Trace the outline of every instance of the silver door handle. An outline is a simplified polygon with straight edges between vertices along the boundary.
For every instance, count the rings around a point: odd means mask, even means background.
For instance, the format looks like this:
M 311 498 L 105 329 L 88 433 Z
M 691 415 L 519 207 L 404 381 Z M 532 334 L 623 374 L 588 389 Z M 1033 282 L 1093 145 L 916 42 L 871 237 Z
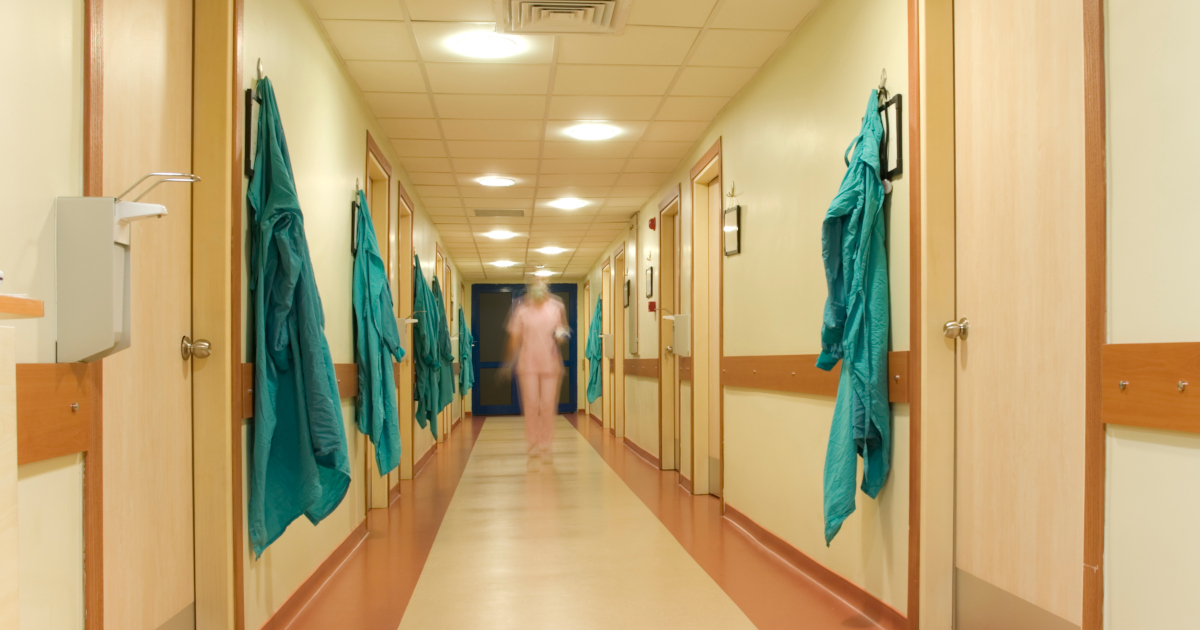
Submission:
M 950 321 L 945 324 L 943 328 L 944 337 L 951 339 L 967 339 L 969 330 L 969 320 L 964 317 L 957 321 Z
M 666 348 L 667 351 L 673 354 L 674 353 L 673 346 L 671 345 L 667 345 Z
M 210 342 L 206 340 L 196 340 L 194 343 L 189 336 L 184 336 L 181 341 L 181 354 L 184 360 L 188 360 L 194 357 L 202 359 L 207 358 L 211 355 L 212 348 Z

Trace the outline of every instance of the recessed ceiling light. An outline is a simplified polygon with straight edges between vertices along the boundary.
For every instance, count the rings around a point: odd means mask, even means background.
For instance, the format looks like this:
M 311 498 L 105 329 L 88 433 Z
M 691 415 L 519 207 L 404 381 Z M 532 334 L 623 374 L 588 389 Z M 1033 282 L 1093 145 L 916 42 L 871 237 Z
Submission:
M 534 272 L 534 275 L 540 277 L 547 277 L 553 275 L 555 272 L 545 269 Z
M 501 261 L 496 261 L 490 264 L 496 267 L 506 268 L 515 266 L 517 263 L 512 261 L 504 260 L 499 260 Z
M 549 247 L 544 247 L 537 250 L 539 252 L 543 254 L 550 255 L 554 255 L 562 253 L 568 250 L 560 247 L 551 246 Z
M 485 176 L 475 179 L 480 185 L 491 187 L 506 187 L 515 185 L 515 180 L 511 178 L 495 176 Z
M 518 235 L 513 232 L 502 230 L 496 230 L 483 234 L 486 236 L 495 240 L 508 240 Z
M 449 40 L 448 45 L 454 51 L 465 56 L 476 58 L 495 59 L 508 57 L 518 54 L 527 48 L 527 44 L 523 39 L 482 31 L 476 31 L 463 34 Z
M 621 130 L 616 126 L 600 123 L 582 123 L 565 129 L 565 133 L 571 137 L 580 140 L 590 141 L 605 140 L 610 139 L 620 134 Z
M 550 202 L 549 205 L 559 209 L 570 210 L 578 209 L 588 205 L 588 202 L 577 198 L 561 198 Z

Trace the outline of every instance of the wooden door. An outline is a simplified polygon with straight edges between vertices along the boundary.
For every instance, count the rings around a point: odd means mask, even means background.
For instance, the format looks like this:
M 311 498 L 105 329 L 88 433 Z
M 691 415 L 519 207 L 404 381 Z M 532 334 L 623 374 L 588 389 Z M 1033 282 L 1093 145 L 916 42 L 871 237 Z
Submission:
M 676 224 L 680 204 L 676 200 L 659 216 L 659 256 L 658 277 L 652 280 L 658 283 L 659 357 L 660 361 L 659 378 L 660 389 L 659 398 L 660 461 L 662 470 L 678 470 L 680 441 L 679 428 L 679 387 L 678 358 L 674 351 L 673 342 L 675 321 L 667 317 L 673 317 L 679 312 L 677 282 L 678 256 L 678 235 Z
M 968 334 L 956 342 L 956 627 L 962 630 L 990 628 L 1074 628 L 1082 624 L 1085 398 L 1085 282 L 1083 42 L 1082 3 L 1039 0 L 957 0 L 955 7 L 956 191 L 956 315 L 969 321 Z
M 389 283 L 393 275 L 391 267 L 388 263 L 391 259 L 390 175 L 391 169 L 390 164 L 383 155 L 379 153 L 373 140 L 368 132 L 367 136 L 366 183 L 364 190 L 381 258 L 385 262 Z M 359 432 L 355 432 L 354 438 L 366 447 L 365 472 L 367 481 L 365 485 L 366 503 L 369 509 L 381 509 L 388 507 L 389 491 L 393 484 L 390 474 L 380 475 L 376 461 L 375 449 L 366 436 Z M 388 362 L 392 359 L 385 357 Z
M 627 270 L 625 253 L 623 249 L 614 258 L 612 280 L 613 284 L 612 288 L 614 301 L 613 308 L 613 340 L 614 356 L 612 410 L 612 427 L 614 435 L 618 438 L 624 438 L 625 398 L 624 358 L 627 352 L 625 335 L 627 318 L 626 291 Z M 629 301 L 632 302 L 632 294 Z
M 603 336 L 611 335 L 614 309 L 615 294 L 612 289 L 612 270 L 610 261 L 606 261 L 602 271 L 601 295 L 602 299 L 602 319 L 601 323 L 602 343 L 602 351 L 605 344 Z M 606 353 L 602 352 L 602 396 L 601 401 L 602 419 L 602 426 L 608 428 L 613 426 L 612 411 L 612 404 L 613 396 L 612 389 L 614 381 L 612 374 L 613 361 L 608 358 Z
M 401 325 L 400 338 L 406 353 L 399 366 L 397 403 L 398 407 L 402 448 L 398 479 L 412 479 L 414 471 L 417 423 L 415 422 L 413 326 L 403 321 L 413 317 L 414 303 L 414 276 L 415 266 L 412 248 L 413 222 L 412 207 L 402 189 L 397 205 L 397 238 L 396 261 L 397 275 L 395 284 L 397 313 Z
M 180 339 L 192 335 L 192 238 L 191 191 L 187 184 L 169 183 L 158 187 L 141 201 L 166 205 L 168 216 L 134 223 L 131 238 L 131 347 L 103 360 L 102 486 L 103 490 L 103 623 L 106 628 L 153 630 L 162 627 L 192 627 L 195 614 L 194 605 L 192 368 L 203 369 L 206 359 L 183 360 Z M 192 3 L 188 0 L 114 0 L 103 4 L 103 193 L 114 196 L 147 173 L 158 171 L 191 172 L 192 163 Z M 99 613 L 89 601 L 89 614 Z

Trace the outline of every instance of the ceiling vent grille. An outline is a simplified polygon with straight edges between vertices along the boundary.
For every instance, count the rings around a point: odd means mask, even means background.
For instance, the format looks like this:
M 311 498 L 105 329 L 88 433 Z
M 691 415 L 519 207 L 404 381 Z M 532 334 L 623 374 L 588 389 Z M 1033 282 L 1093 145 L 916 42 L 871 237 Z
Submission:
M 476 217 L 525 217 L 524 210 L 518 209 L 475 209 L 474 212 Z
M 496 4 L 502 18 L 498 22 L 505 25 L 506 32 L 551 34 L 608 33 L 617 34 L 622 31 L 628 10 L 629 0 L 497 0 Z

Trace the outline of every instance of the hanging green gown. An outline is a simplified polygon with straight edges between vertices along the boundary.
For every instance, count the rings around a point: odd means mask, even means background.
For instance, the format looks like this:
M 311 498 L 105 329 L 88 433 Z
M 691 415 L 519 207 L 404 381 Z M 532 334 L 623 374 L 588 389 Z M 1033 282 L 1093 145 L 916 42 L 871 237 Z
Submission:
M 458 339 L 460 368 L 459 383 L 459 390 L 464 396 L 473 386 L 475 381 L 473 361 L 473 352 L 474 340 L 469 329 L 466 325 L 463 310 L 460 306 L 458 316 Z
M 353 292 L 355 347 L 355 358 L 358 369 L 358 395 L 356 401 L 356 418 L 358 430 L 369 438 L 374 447 L 377 466 L 382 477 L 398 466 L 401 450 L 394 370 L 392 360 L 401 361 L 406 353 L 401 345 L 386 268 L 379 249 L 365 194 L 361 189 L 358 193 L 357 240 L 354 261 Z
M 859 134 L 846 152 L 853 150 L 843 182 L 825 217 L 822 235 L 823 252 L 828 288 L 821 339 L 822 349 L 816 367 L 830 371 L 841 359 L 842 365 L 825 464 L 824 481 L 825 538 L 828 546 L 845 520 L 855 509 L 855 481 L 858 455 L 863 459 L 862 491 L 875 499 L 889 475 L 891 443 L 887 377 L 887 355 L 889 332 L 889 285 L 882 206 L 885 194 L 880 176 L 880 147 L 883 133 L 876 92 L 872 90 Z
M 415 395 L 417 403 L 416 418 L 421 428 L 428 427 L 436 439 L 438 432 L 437 419 L 440 381 L 439 366 L 440 350 L 438 346 L 437 321 L 437 310 L 434 296 L 425 280 L 419 258 L 414 255 L 414 316 L 417 320 L 413 332 L 413 348 L 416 379 Z
M 253 176 L 248 183 L 251 312 L 254 334 L 254 419 L 251 424 L 249 480 L 248 527 L 255 558 L 274 542 L 295 519 L 304 514 L 314 525 L 332 513 L 345 496 L 351 479 L 346 437 L 334 368 L 324 331 L 324 317 L 309 252 L 288 151 L 275 96 L 269 79 L 262 79 L 257 88 L 261 98 Z
M 442 291 L 440 285 L 439 279 L 434 276 L 432 290 L 438 317 L 437 332 L 438 338 L 437 342 L 439 362 L 439 385 L 438 390 L 439 396 L 437 409 L 439 413 L 453 402 L 455 382 L 453 371 L 453 348 L 450 340 L 449 325 Z
M 585 351 L 585 355 L 589 361 L 589 373 L 587 393 L 588 402 L 592 403 L 602 395 L 602 369 L 603 347 L 601 335 L 602 325 L 602 300 L 597 298 L 593 317 L 589 329 L 588 339 Z

